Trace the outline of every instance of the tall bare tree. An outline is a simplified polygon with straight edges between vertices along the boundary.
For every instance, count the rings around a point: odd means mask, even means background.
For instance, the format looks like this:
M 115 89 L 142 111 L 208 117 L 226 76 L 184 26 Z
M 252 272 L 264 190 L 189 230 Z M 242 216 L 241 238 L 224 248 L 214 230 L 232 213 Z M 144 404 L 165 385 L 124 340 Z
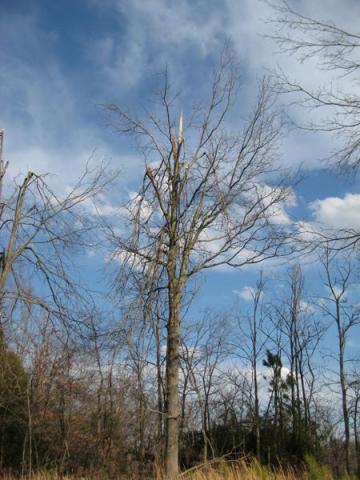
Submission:
M 189 122 L 185 129 L 181 114 L 177 133 L 175 133 L 177 96 L 172 94 L 167 75 L 160 96 L 161 112 L 150 112 L 146 118 L 140 119 L 115 105 L 107 106 L 112 115 L 112 124 L 117 131 L 133 135 L 139 142 L 145 157 L 145 170 L 142 187 L 137 196 L 128 203 L 127 219 L 130 225 L 129 236 L 119 235 L 112 229 L 112 238 L 116 246 L 115 255 L 119 256 L 125 266 L 133 268 L 144 268 L 149 272 L 162 272 L 168 296 L 166 375 L 166 444 L 165 461 L 167 473 L 170 479 L 178 473 L 178 429 L 179 407 L 178 395 L 179 373 L 179 351 L 181 306 L 189 279 L 202 271 L 222 265 L 239 267 L 260 262 L 268 258 L 287 253 L 289 249 L 285 240 L 289 226 L 280 224 L 279 214 L 291 191 L 282 179 L 275 180 L 274 165 L 282 123 L 279 114 L 275 110 L 266 80 L 260 83 L 257 103 L 245 122 L 240 133 L 226 133 L 225 118 L 234 101 L 238 78 L 231 55 L 225 54 L 214 75 L 208 104 L 204 107 L 197 106 L 188 114 Z
M 309 428 L 311 415 L 310 408 L 311 400 L 314 387 L 314 379 L 312 363 L 312 358 L 324 332 L 324 328 L 319 319 L 313 320 L 313 313 L 312 306 L 305 301 L 304 292 L 304 277 L 300 265 L 296 264 L 290 269 L 287 283 L 289 291 L 279 303 L 273 305 L 277 321 L 276 328 L 281 334 L 283 341 L 282 349 L 289 366 L 289 373 L 287 377 L 288 386 L 290 390 L 291 400 L 290 404 L 293 442 L 299 452 L 306 453 L 310 446 L 311 437 Z
M 327 315 L 334 321 L 337 333 L 338 349 L 337 358 L 339 366 L 339 380 L 341 393 L 342 413 L 344 427 L 345 441 L 345 463 L 347 472 L 349 475 L 351 471 L 350 458 L 350 425 L 349 402 L 349 387 L 348 372 L 346 366 L 347 357 L 346 352 L 346 343 L 351 332 L 356 326 L 360 324 L 360 315 L 358 309 L 349 303 L 347 297 L 352 280 L 353 269 L 350 255 L 338 257 L 327 247 L 321 259 L 325 274 L 325 284 L 328 290 L 329 294 L 327 299 L 321 303 L 322 308 Z
M 259 362 L 264 352 L 267 337 L 264 333 L 264 314 L 262 307 L 262 301 L 265 285 L 265 281 L 263 277 L 263 273 L 261 270 L 255 287 L 250 292 L 252 305 L 245 322 L 243 318 L 239 318 L 239 331 L 241 336 L 239 340 L 239 345 L 241 354 L 250 365 L 251 369 L 251 390 L 253 417 L 253 428 L 255 436 L 256 446 L 256 455 L 259 461 L 261 456 L 260 419 L 259 379 Z

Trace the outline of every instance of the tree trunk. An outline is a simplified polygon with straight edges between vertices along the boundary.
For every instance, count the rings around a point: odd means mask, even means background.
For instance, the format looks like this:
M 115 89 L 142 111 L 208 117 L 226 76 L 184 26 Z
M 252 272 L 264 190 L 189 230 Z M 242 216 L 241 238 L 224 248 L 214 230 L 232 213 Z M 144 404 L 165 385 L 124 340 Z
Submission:
M 342 353 L 340 361 L 340 376 L 342 396 L 342 404 L 344 424 L 345 436 L 345 452 L 346 470 L 349 475 L 350 473 L 350 457 L 349 453 L 350 443 L 350 435 L 349 418 L 349 414 L 347 404 L 347 390 L 345 374 L 344 369 L 344 359 Z
M 342 397 L 342 405 L 344 426 L 345 438 L 345 452 L 346 472 L 350 475 L 350 457 L 349 453 L 350 443 L 350 436 L 349 415 L 347 401 L 347 387 L 346 383 L 345 360 L 345 337 L 343 329 L 341 325 L 341 318 L 339 302 L 338 300 L 336 303 L 336 321 L 338 330 L 339 350 L 339 372 L 341 389 Z
M 256 456 L 258 461 L 260 461 L 261 457 L 261 453 L 260 426 L 260 418 L 259 405 L 258 390 L 257 367 L 256 363 L 256 359 L 255 357 L 253 365 L 254 385 L 254 390 L 255 412 L 255 426 L 256 448 Z
M 298 431 L 296 413 L 296 409 L 295 386 L 295 360 L 296 362 L 295 355 L 294 334 L 296 318 L 293 312 L 291 314 L 291 322 L 289 339 L 290 343 L 290 376 L 291 398 L 291 407 L 292 429 L 292 435 L 293 439 L 296 439 Z
M 161 366 L 161 352 L 160 333 L 159 322 L 156 318 L 155 330 L 156 350 L 156 358 L 157 380 L 157 397 L 158 419 L 157 425 L 158 435 L 158 439 L 160 447 L 160 452 L 159 456 L 161 461 L 163 460 L 163 388 Z
M 165 463 L 167 478 L 171 479 L 176 477 L 179 469 L 178 460 L 179 443 L 178 440 L 178 427 L 179 405 L 178 395 L 179 373 L 179 350 L 180 328 L 180 307 L 181 301 L 180 288 L 172 286 L 170 281 L 169 294 L 169 320 L 168 325 L 167 348 L 166 377 L 166 401 L 167 405 L 166 426 L 166 440 Z
M 360 477 L 360 444 L 358 432 L 358 406 L 360 398 L 358 395 L 356 398 L 354 409 L 354 433 L 355 447 L 357 462 L 357 473 L 359 479 Z
M 301 392 L 303 404 L 303 410 L 304 420 L 302 428 L 303 428 L 303 434 L 305 443 L 304 444 L 306 452 L 310 451 L 311 447 L 312 439 L 309 433 L 309 425 L 310 417 L 309 419 L 310 414 L 309 409 L 309 401 L 307 397 L 305 382 L 304 368 L 303 351 L 304 350 L 300 349 L 299 354 L 299 373 L 301 388 Z

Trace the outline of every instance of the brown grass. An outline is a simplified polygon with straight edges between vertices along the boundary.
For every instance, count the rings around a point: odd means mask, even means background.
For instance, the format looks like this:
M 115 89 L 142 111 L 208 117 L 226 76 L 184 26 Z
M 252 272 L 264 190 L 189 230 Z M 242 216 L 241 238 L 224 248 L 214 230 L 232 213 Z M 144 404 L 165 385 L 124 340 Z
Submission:
M 311 480 L 307 473 L 302 474 L 296 473 L 293 469 L 289 468 L 270 469 L 261 465 L 254 459 L 250 461 L 244 460 L 235 462 L 221 461 L 214 461 L 207 465 L 201 465 L 179 475 L 179 480 Z M 157 480 L 166 480 L 166 476 L 158 472 L 157 476 Z M 333 480 L 329 476 L 320 480 Z
M 242 460 L 235 462 L 217 460 L 204 465 L 198 466 L 180 474 L 177 480 L 334 480 L 327 467 L 323 467 L 315 463 L 308 465 L 309 469 L 305 472 L 299 474 L 290 468 L 270 469 L 261 465 L 255 460 Z M 109 476 L 102 474 L 98 474 L 87 476 L 62 476 L 53 472 L 44 472 L 28 476 L 21 477 L 22 479 L 33 480 L 109 480 Z M 158 468 L 155 473 L 155 480 L 166 480 L 166 476 Z M 16 478 L 10 475 L 0 476 L 0 480 L 16 480 Z M 121 476 L 116 480 L 130 480 L 130 476 Z M 148 477 L 140 480 L 150 480 Z

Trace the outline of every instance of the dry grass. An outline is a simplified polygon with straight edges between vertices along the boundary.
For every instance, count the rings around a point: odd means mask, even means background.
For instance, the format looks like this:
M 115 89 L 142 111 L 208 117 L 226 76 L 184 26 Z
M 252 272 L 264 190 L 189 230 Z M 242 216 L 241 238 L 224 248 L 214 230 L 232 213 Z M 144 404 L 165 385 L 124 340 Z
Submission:
M 267 469 L 254 462 L 247 464 L 244 461 L 239 463 L 233 464 L 224 463 L 209 469 L 205 468 L 183 475 L 184 479 L 193 480 L 270 480 L 294 480 L 296 477 L 293 471 L 281 469 L 275 472 Z
M 178 480 L 334 480 L 328 468 L 318 465 L 314 460 L 308 464 L 307 472 L 297 473 L 291 468 L 286 468 L 273 470 L 260 465 L 256 460 L 243 460 L 236 462 L 229 462 L 218 460 L 205 465 L 201 465 L 179 475 Z M 98 474 L 87 476 L 60 476 L 59 474 L 48 472 L 44 472 L 28 476 L 20 477 L 27 480 L 109 480 L 108 475 Z M 155 476 L 156 480 L 166 480 L 166 476 L 157 469 Z M 0 476 L 0 480 L 16 480 L 14 476 Z M 116 480 L 130 480 L 129 476 L 121 476 Z M 144 479 L 143 480 L 151 480 L 148 478 Z
M 207 465 L 203 465 L 190 470 L 179 475 L 179 480 L 309 480 L 313 478 L 306 473 L 302 474 L 296 473 L 292 468 L 281 468 L 274 470 L 268 468 L 261 465 L 255 460 L 248 461 L 242 460 L 237 462 L 214 461 Z M 157 480 L 166 480 L 166 476 L 158 473 Z M 321 480 L 332 480 L 332 477 L 321 477 Z
M 66 476 L 60 475 L 54 472 L 40 472 L 30 475 L 24 475 L 19 477 L 9 474 L 1 475 L 0 480 L 20 480 L 18 479 L 25 480 L 76 480 L 90 480 L 90 478 L 86 477 L 80 477 Z M 97 480 L 101 480 L 101 478 L 92 477 L 91 480 Z
M 55 472 L 38 472 L 31 475 L 15 476 L 9 474 L 0 476 L 0 480 L 109 480 L 109 477 L 102 474 L 96 474 L 88 476 L 89 475 L 61 475 Z M 119 477 L 118 480 L 125 480 L 125 477 Z

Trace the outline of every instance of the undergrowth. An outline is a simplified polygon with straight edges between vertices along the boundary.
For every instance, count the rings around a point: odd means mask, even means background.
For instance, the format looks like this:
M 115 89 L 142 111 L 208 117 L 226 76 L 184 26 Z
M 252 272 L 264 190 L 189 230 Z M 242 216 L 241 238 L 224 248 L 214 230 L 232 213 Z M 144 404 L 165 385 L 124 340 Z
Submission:
M 219 460 L 215 460 L 205 464 L 197 466 L 179 475 L 177 480 L 335 480 L 329 467 L 318 463 L 314 458 L 310 456 L 306 458 L 306 465 L 302 471 L 296 471 L 290 467 L 276 468 L 270 468 L 262 465 L 254 459 L 251 460 L 245 459 L 234 462 Z M 20 479 L 35 480 L 110 480 L 108 475 L 101 473 L 89 475 L 63 475 L 53 472 L 40 472 L 32 475 L 19 476 L 5 475 L 0 476 L 0 480 L 16 480 Z M 153 477 L 142 478 L 137 480 L 167 480 L 165 474 L 158 469 L 156 469 Z M 135 479 L 135 476 L 128 475 L 124 476 L 119 476 L 116 480 L 126 480 Z M 340 480 L 355 480 L 356 477 L 343 476 Z M 111 476 L 111 480 L 116 479 Z

